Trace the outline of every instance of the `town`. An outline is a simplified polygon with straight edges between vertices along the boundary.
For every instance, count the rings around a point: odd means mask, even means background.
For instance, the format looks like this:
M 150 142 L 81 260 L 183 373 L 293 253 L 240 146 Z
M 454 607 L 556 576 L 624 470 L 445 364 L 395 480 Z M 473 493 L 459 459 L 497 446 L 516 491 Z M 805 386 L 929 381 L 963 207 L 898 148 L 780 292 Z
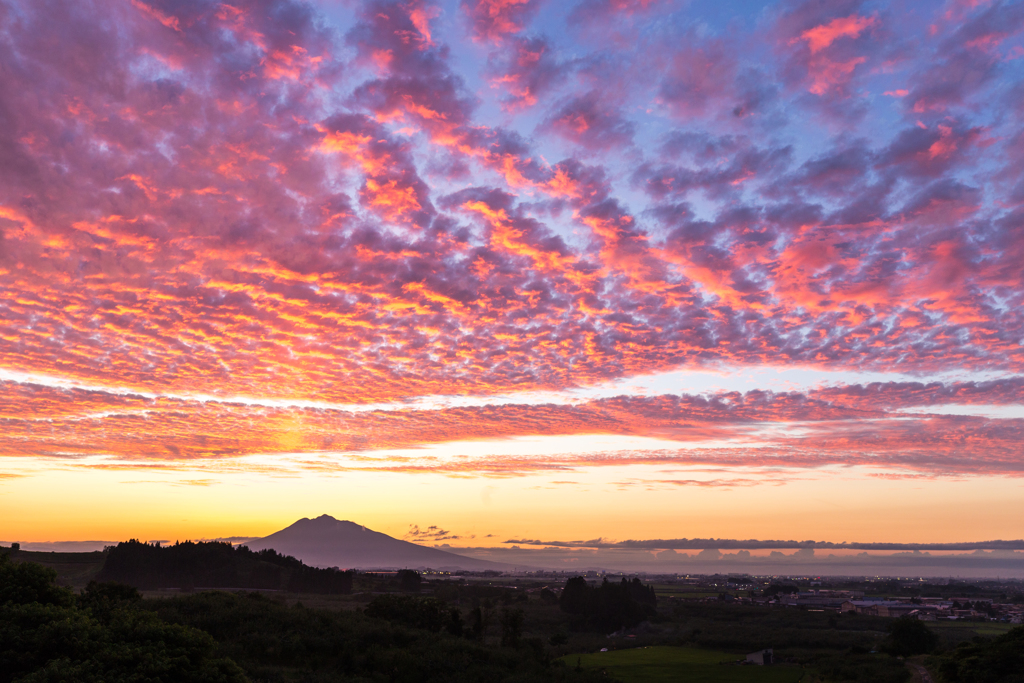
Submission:
M 796 609 L 821 612 L 853 613 L 881 617 L 909 617 L 924 621 L 950 620 L 989 621 L 1017 624 L 1024 624 L 1024 580 L 957 579 L 869 577 L 758 576 L 734 574 L 721 575 L 629 574 L 590 570 L 580 573 L 591 583 L 637 577 L 654 587 L 659 599 L 684 602 L 721 602 L 727 604 Z M 534 572 L 449 572 L 424 570 L 423 577 L 438 582 L 455 580 L 496 585 L 533 592 L 550 589 L 557 594 L 568 576 L 576 576 L 571 572 L 538 571 Z

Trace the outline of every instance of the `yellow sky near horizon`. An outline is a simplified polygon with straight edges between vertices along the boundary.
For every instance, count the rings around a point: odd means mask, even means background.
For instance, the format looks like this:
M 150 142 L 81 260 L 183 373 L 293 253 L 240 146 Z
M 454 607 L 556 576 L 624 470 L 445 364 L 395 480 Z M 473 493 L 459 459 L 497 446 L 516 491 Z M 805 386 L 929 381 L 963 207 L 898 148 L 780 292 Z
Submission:
M 603 537 L 611 540 L 695 537 L 877 542 L 947 542 L 1021 538 L 1024 534 L 1024 479 L 986 476 L 964 477 L 892 478 L 891 473 L 861 466 L 790 469 L 755 467 L 722 469 L 658 464 L 601 465 L 588 462 L 564 471 L 529 472 L 507 476 L 325 469 L 326 455 L 314 464 L 308 457 L 264 456 L 217 462 L 165 463 L 60 462 L 52 459 L 22 459 L 7 465 L 7 477 L 0 480 L 0 538 L 10 541 L 124 540 L 130 538 L 169 540 L 268 535 L 301 518 L 329 514 L 402 539 L 413 525 L 447 530 L 451 546 L 498 546 L 508 539 L 576 540 Z M 482 450 L 516 447 L 507 442 L 478 444 Z M 430 454 L 460 452 L 439 444 Z M 535 440 L 532 449 L 546 445 Z M 424 536 L 418 542 L 436 542 Z

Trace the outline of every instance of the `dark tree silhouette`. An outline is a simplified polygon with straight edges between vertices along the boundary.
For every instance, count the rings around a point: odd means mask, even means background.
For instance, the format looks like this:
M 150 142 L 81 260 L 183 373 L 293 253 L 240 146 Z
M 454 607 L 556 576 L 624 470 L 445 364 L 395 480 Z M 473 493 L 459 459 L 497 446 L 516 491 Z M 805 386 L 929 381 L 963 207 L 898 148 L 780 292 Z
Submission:
M 461 614 L 458 609 L 446 605 L 442 601 L 432 598 L 387 594 L 376 597 L 369 603 L 364 612 L 367 616 L 382 619 L 433 632 L 444 631 L 453 635 L 463 635 L 463 623 Z
M 568 579 L 562 592 L 559 601 L 562 610 L 567 613 L 577 615 L 581 615 L 585 613 L 590 601 L 590 595 L 591 589 L 584 577 L 573 577 Z
M 618 583 L 609 583 L 606 578 L 598 588 L 590 587 L 583 577 L 574 577 L 567 580 L 560 599 L 561 610 L 577 617 L 575 621 L 575 627 L 608 632 L 614 631 L 627 627 L 631 627 L 653 616 L 656 610 L 656 597 L 652 587 L 643 585 L 637 577 L 630 581 L 624 578 Z
M 396 577 L 398 581 L 400 589 L 407 592 L 417 592 L 421 589 L 422 578 L 420 574 L 413 570 L 403 569 L 398 571 Z
M 764 590 L 764 595 L 767 597 L 772 597 L 780 595 L 787 595 L 799 593 L 799 590 L 797 586 L 789 584 L 785 584 L 773 583 Z
M 1024 626 L 1018 626 L 1006 633 L 991 640 L 976 639 L 972 642 L 961 643 L 954 651 L 945 655 L 940 659 L 939 670 L 943 681 L 950 683 L 1021 683 L 1024 679 Z
M 939 642 L 938 636 L 925 625 L 925 623 L 912 617 L 901 617 L 893 621 L 889 627 L 890 635 L 882 647 L 895 656 L 910 656 L 929 653 L 935 649 Z
M 502 611 L 501 620 L 502 632 L 501 645 L 514 647 L 519 645 L 522 636 L 523 624 L 525 616 L 523 610 L 519 609 L 506 609 Z
M 230 660 L 213 657 L 215 642 L 208 634 L 193 628 L 165 623 L 154 614 L 138 609 L 137 591 L 129 587 L 92 584 L 78 600 L 71 590 L 55 586 L 56 572 L 35 563 L 13 564 L 4 554 L 0 559 L 0 683 L 16 681 L 73 681 L 85 683 L 141 681 L 179 681 L 183 683 L 243 683 L 247 680 L 241 669 Z
M 167 588 L 221 588 L 264 589 L 326 594 L 351 593 L 353 574 L 335 569 L 325 569 L 310 567 L 293 557 L 282 555 L 271 549 L 255 552 L 244 546 L 234 547 L 227 543 L 209 542 L 195 543 L 188 541 L 164 547 L 130 540 L 109 549 L 99 580 L 120 582 L 144 589 Z

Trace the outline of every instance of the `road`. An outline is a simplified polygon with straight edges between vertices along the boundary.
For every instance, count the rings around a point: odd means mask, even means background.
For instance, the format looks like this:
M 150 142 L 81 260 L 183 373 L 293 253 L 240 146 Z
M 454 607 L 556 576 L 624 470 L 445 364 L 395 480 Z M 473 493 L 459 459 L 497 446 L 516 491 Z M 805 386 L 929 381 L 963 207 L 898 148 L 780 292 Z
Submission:
M 935 683 L 927 669 L 923 665 L 913 662 L 906 662 L 914 674 L 913 683 Z

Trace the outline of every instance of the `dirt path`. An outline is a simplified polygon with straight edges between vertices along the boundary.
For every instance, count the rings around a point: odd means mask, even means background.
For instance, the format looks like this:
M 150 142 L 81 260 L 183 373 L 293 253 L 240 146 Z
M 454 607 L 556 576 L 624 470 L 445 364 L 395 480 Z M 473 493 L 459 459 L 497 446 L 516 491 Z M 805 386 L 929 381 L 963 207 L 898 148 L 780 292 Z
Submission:
M 906 663 L 913 673 L 912 683 L 935 683 L 927 669 L 923 665 L 913 662 L 908 661 Z

